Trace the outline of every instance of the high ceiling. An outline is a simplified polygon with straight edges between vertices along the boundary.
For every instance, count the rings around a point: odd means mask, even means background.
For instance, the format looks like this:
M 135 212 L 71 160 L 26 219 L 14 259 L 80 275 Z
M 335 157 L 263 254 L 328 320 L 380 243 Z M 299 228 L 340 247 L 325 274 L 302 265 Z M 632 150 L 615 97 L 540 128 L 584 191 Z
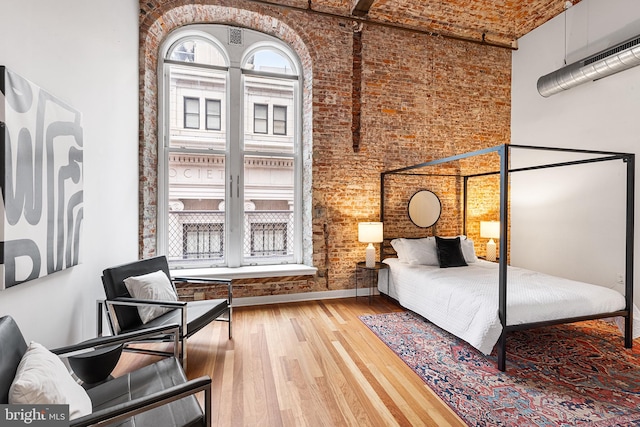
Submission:
M 567 6 L 577 3 L 581 0 L 423 0 L 263 0 L 261 1 L 343 16 L 351 16 L 368 21 L 384 24 L 391 24 L 421 31 L 460 38 L 486 42 L 502 46 L 515 47 L 515 40 L 563 12 Z

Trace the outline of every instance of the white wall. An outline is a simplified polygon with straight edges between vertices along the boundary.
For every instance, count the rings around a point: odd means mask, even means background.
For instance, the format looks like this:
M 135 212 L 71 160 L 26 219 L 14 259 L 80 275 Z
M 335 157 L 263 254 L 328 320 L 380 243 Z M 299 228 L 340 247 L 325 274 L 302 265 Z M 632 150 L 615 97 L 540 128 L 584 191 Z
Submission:
M 84 142 L 84 218 L 80 265 L 0 292 L 0 315 L 13 315 L 28 340 L 34 340 L 51 347 L 73 343 L 95 335 L 95 300 L 104 295 L 99 274 L 106 267 L 137 258 L 138 186 L 138 0 L 55 0 L 0 0 L 0 63 L 75 107 L 83 114 Z
M 512 144 L 562 147 L 636 153 L 640 153 L 640 66 L 597 81 L 587 83 L 547 98 L 540 97 L 536 88 L 537 78 L 567 64 L 640 34 L 640 2 L 633 0 L 584 0 L 519 40 L 519 49 L 513 53 L 512 86 Z M 625 165 L 620 162 L 558 169 L 512 175 L 512 237 L 511 256 L 512 264 L 600 284 L 622 290 L 624 286 L 618 283 L 618 274 L 624 272 L 624 217 Z M 640 273 L 640 233 L 636 233 L 636 278 Z M 640 228 L 640 217 L 636 214 L 635 222 Z M 634 300 L 639 301 L 640 287 Z

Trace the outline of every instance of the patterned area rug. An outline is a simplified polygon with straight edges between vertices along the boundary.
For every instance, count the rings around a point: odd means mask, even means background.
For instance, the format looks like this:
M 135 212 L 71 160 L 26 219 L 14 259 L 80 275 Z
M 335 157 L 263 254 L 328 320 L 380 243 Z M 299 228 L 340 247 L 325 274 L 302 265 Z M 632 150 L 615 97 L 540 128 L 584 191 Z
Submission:
M 496 355 L 486 356 L 461 340 L 410 312 L 362 316 L 361 320 L 410 367 L 470 426 L 640 426 L 640 345 L 636 342 L 633 350 L 624 348 L 622 335 L 616 326 L 603 321 L 591 321 L 570 325 L 563 325 L 513 333 L 507 340 L 507 371 L 503 373 L 496 368 Z

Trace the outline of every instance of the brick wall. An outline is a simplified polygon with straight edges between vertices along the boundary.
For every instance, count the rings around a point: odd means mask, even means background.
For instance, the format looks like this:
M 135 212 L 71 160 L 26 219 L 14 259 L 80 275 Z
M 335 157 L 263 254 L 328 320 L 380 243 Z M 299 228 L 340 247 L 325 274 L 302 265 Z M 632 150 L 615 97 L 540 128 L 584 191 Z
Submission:
M 189 22 L 208 22 L 244 26 L 274 35 L 286 41 L 298 52 L 303 51 L 295 44 L 304 43 L 306 83 L 313 84 L 304 91 L 312 96 L 306 116 L 313 120 L 305 125 L 306 138 L 312 143 L 313 264 L 320 270 L 314 279 L 285 278 L 280 286 L 273 285 L 275 281 L 241 285 L 234 296 L 242 296 L 355 288 L 354 265 L 364 259 L 365 245 L 357 241 L 357 222 L 378 220 L 380 212 L 380 172 L 509 141 L 511 50 L 427 35 L 365 23 L 358 38 L 362 80 L 358 86 L 353 82 L 354 24 L 349 20 L 250 2 L 207 1 L 196 4 L 189 0 L 159 1 L 140 2 L 141 78 L 141 216 L 140 239 L 142 257 L 152 255 L 155 247 L 155 175 L 157 132 L 157 48 L 170 31 Z M 452 180 L 422 180 L 397 184 L 391 198 L 400 221 L 393 232 L 416 235 L 432 234 L 433 230 L 413 229 L 404 214 L 410 196 L 419 189 L 427 188 L 439 195 L 445 208 L 435 231 L 440 235 L 459 234 L 462 229 L 460 213 L 460 184 Z M 359 101 L 360 134 L 356 151 L 352 125 L 354 118 L 352 108 Z M 495 219 L 493 208 L 474 207 L 477 218 Z M 482 195 L 495 194 L 495 186 L 485 185 Z M 352 96 L 354 87 L 360 87 L 360 97 Z M 479 252 L 485 246 L 483 241 L 475 246 Z M 488 204 L 497 205 L 497 200 L 489 200 Z

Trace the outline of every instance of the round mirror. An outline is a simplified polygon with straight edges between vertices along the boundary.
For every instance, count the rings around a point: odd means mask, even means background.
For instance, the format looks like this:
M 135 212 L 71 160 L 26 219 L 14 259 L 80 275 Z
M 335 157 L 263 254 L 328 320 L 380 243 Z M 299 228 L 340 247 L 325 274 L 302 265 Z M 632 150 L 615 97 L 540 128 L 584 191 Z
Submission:
M 434 225 L 439 219 L 441 212 L 441 202 L 435 193 L 427 190 L 422 190 L 415 193 L 411 198 L 408 206 L 409 216 L 411 220 L 416 226 L 425 228 Z

